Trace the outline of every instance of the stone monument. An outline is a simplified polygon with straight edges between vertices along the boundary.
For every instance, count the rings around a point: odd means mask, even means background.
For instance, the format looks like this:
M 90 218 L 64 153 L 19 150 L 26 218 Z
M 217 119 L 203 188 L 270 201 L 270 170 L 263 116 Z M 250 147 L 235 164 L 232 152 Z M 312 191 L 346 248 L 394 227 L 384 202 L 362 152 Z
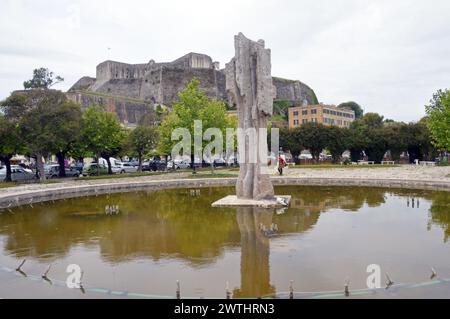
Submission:
M 230 206 L 246 206 L 277 207 L 288 206 L 290 198 L 286 196 L 274 197 L 274 189 L 271 182 L 268 169 L 267 120 L 273 115 L 273 103 L 276 93 L 271 74 L 271 51 L 265 48 L 265 44 L 263 40 L 255 42 L 246 38 L 241 32 L 235 38 L 235 57 L 226 66 L 226 88 L 232 102 L 237 106 L 238 116 L 238 141 L 240 172 L 236 187 L 236 196 L 229 196 L 213 204 L 213 207 Z

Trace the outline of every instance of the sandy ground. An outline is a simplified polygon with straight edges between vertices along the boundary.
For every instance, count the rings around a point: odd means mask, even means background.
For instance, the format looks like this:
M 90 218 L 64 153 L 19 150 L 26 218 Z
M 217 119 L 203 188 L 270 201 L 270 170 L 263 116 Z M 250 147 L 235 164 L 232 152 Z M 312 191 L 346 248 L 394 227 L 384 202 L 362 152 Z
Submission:
M 410 180 L 439 181 L 441 182 L 446 181 L 450 182 L 450 166 L 444 167 L 426 167 L 410 165 L 405 165 L 400 167 L 380 168 L 350 168 L 318 169 L 288 169 L 285 175 L 289 177 L 295 177 L 334 178 L 344 178 L 367 179 L 391 179 Z

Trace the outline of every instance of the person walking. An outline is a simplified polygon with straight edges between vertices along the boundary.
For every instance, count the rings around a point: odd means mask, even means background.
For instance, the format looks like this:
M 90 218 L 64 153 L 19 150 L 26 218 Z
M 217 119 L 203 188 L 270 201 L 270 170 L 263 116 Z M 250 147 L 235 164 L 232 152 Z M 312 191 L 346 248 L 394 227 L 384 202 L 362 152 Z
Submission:
M 278 158 L 278 171 L 281 177 L 283 174 L 283 170 L 286 166 L 287 165 L 284 155 L 282 155 L 281 152 Z

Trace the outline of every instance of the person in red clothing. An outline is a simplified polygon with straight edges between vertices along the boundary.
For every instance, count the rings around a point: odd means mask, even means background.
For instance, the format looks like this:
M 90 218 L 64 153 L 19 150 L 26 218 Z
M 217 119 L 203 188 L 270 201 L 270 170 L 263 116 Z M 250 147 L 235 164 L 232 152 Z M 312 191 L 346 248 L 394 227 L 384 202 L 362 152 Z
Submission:
M 281 177 L 283 175 L 283 171 L 284 167 L 286 167 L 287 164 L 284 156 L 280 154 L 278 158 L 278 170 Z

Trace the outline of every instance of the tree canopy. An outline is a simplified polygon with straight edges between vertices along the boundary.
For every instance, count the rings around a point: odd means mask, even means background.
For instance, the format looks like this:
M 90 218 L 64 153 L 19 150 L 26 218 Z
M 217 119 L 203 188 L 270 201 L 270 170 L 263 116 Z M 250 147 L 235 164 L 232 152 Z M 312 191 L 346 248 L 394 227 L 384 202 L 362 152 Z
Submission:
M 338 104 L 338 108 L 345 108 L 353 110 L 355 113 L 355 118 L 358 119 L 363 117 L 364 113 L 363 109 L 358 103 L 351 101 L 349 102 L 341 103 L 339 106 Z
M 198 120 L 202 122 L 203 133 L 210 128 L 218 128 L 225 138 L 225 132 L 227 127 L 232 127 L 237 123 L 227 115 L 225 103 L 217 100 L 208 98 L 204 93 L 199 90 L 199 80 L 195 78 L 186 86 L 186 88 L 178 94 L 178 101 L 173 105 L 173 109 L 167 116 L 161 125 L 160 132 L 160 140 L 158 148 L 161 154 L 170 155 L 173 148 L 179 141 L 172 141 L 172 133 L 175 129 L 184 128 L 188 130 L 192 138 L 194 138 L 194 121 Z M 191 143 L 191 160 L 194 160 L 194 143 Z M 202 145 L 203 147 L 209 142 L 202 139 Z
M 129 133 L 127 141 L 128 150 L 132 152 L 133 155 L 137 156 L 139 163 L 139 171 L 142 171 L 142 162 L 143 156 L 156 148 L 158 142 L 159 136 L 159 132 L 157 127 L 153 126 L 147 126 L 141 125 L 136 128 Z
M 102 157 L 106 159 L 108 166 L 109 174 L 112 174 L 112 169 L 110 161 L 110 157 L 117 155 L 123 146 L 127 135 L 126 130 L 121 125 L 116 115 L 105 111 L 101 106 L 94 106 L 87 109 L 83 114 L 82 119 L 83 117 L 81 132 L 81 136 L 82 140 L 85 145 L 86 150 L 91 151 L 98 158 Z
M 6 167 L 6 172 L 5 181 L 10 182 L 11 180 L 11 170 L 10 161 L 13 156 L 21 151 L 22 145 L 21 141 L 19 137 L 19 132 L 18 128 L 16 124 L 8 120 L 5 116 L 0 113 L 0 160 L 5 163 Z
M 46 68 L 40 68 L 34 70 L 32 79 L 24 82 L 23 85 L 25 89 L 48 89 L 57 84 L 64 81 L 64 80 L 61 76 L 57 75 L 53 72 Z
M 443 90 L 445 91 L 440 90 L 434 94 L 430 104 L 426 106 L 426 110 L 428 117 L 427 123 L 432 135 L 434 145 L 438 148 L 446 151 L 450 150 L 450 90 Z

